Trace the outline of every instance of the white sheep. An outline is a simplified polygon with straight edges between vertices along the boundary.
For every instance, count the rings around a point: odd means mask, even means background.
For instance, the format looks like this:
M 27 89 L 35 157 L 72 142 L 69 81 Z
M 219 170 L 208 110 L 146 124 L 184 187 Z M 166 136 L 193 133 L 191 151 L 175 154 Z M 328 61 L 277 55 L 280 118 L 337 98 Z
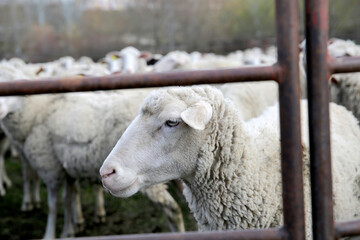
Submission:
M 344 106 L 353 113 L 358 120 L 360 120 L 360 109 L 359 105 L 360 95 L 360 73 L 344 73 L 340 74 L 335 74 L 331 76 L 330 81 L 330 93 L 331 101 Z M 335 57 L 354 56 L 360 56 L 360 46 L 355 44 L 353 41 L 348 40 L 336 39 L 337 38 L 329 40 L 328 50 L 331 55 Z
M 11 97 L 3 98 L 9 105 L 2 104 L 1 112 L 3 117 L 2 122 L 4 128 L 11 138 L 22 150 L 28 160 L 36 170 L 47 186 L 49 211 L 47 226 L 44 238 L 54 238 L 55 234 L 56 209 L 58 192 L 62 182 L 66 180 L 64 200 L 65 221 L 62 236 L 74 235 L 74 228 L 71 215 L 74 210 L 70 207 L 75 202 L 74 189 L 75 179 L 89 179 L 93 181 L 99 180 L 98 172 L 102 162 L 108 154 L 115 143 L 137 112 L 138 107 L 149 90 L 130 90 L 126 91 L 64 94 L 54 95 L 43 95 L 23 97 Z M 178 218 L 181 213 L 180 208 L 167 192 L 163 186 L 154 186 L 144 191 L 155 198 L 161 204 L 174 228 L 180 231 L 184 231 L 184 225 Z M 154 190 L 158 194 L 151 194 Z M 168 201 L 163 201 L 165 197 Z M 160 193 L 167 195 L 166 197 Z
M 330 90 L 331 101 L 344 106 L 349 110 L 352 111 L 356 118 L 360 121 L 360 109 L 359 105 L 360 97 L 360 73 L 349 73 L 345 74 L 336 74 L 331 77 L 330 80 L 331 87 Z
M 33 73 L 34 71 L 37 78 L 58 77 L 81 75 L 105 75 L 110 72 L 104 72 L 104 67 L 102 64 L 94 63 L 86 59 L 77 61 L 71 61 L 71 64 L 65 65 L 67 59 L 71 60 L 72 58 L 65 57 L 52 62 L 37 64 L 28 64 L 26 69 L 31 69 Z M 150 199 L 162 208 L 165 213 L 170 224 L 170 228 L 175 231 L 184 231 L 184 223 L 178 219 L 182 219 L 181 210 L 177 204 L 167 192 L 167 191 L 155 187 L 148 190 L 144 194 L 148 192 L 148 196 L 154 196 Z M 122 50 L 118 55 L 122 55 L 124 62 L 122 71 L 127 72 L 126 68 L 130 68 L 139 71 L 141 71 L 138 66 L 132 66 L 133 63 L 139 64 L 139 60 L 137 54 L 138 50 L 130 47 Z M 79 192 L 77 186 L 71 188 L 75 190 L 75 197 L 71 203 L 77 231 L 82 230 L 84 221 L 82 214 Z M 99 185 L 94 185 L 95 199 L 95 222 L 103 222 L 105 219 L 105 212 L 103 196 L 103 192 L 99 189 Z M 14 69 L 11 63 L 11 72 L 3 78 L 6 80 L 15 79 L 19 78 L 19 71 L 21 74 L 24 68 L 18 69 Z M 68 235 L 69 230 L 64 230 L 64 235 Z M 23 148 L 22 144 L 17 144 L 19 148 Z M 155 194 L 150 192 L 164 193 L 162 194 Z M 33 74 L 31 74 L 29 78 L 33 78 Z M 23 174 L 26 176 L 32 176 L 29 174 Z M 27 164 L 23 164 L 24 167 L 28 166 Z M 6 108 L 6 103 L 2 105 Z M 24 187 L 29 185 L 24 183 Z M 50 232 L 55 231 L 50 228 Z M 23 171 L 24 173 L 28 173 L 28 171 Z M 30 201 L 28 197 L 26 201 Z M 38 202 L 36 206 L 40 206 Z
M 198 224 L 200 230 L 240 229 L 277 227 L 283 225 L 282 190 L 281 186 L 279 112 L 278 106 L 271 107 L 261 116 L 246 122 L 241 120 L 233 103 L 225 99 L 220 91 L 210 86 L 192 87 L 180 87 L 160 89 L 150 94 L 143 103 L 138 115 L 129 126 L 104 162 L 100 170 L 103 184 L 116 197 L 128 197 L 145 187 L 178 178 L 183 179 L 186 185 L 184 194 Z M 358 185 L 360 178 L 360 133 L 357 120 L 343 107 L 331 103 L 331 132 L 334 205 L 334 215 L 336 220 L 350 220 L 360 214 L 360 190 Z M 311 237 L 310 225 L 311 219 L 309 193 L 309 152 L 307 110 L 307 103 L 304 99 L 301 105 L 302 114 L 302 149 L 304 168 L 304 181 L 307 228 L 307 239 Z
M 328 51 L 329 55 L 333 57 L 352 56 L 360 56 L 360 46 L 358 45 L 353 41 L 349 40 L 345 40 L 337 38 L 330 38 L 328 42 Z
M 328 42 L 327 50 L 329 55 L 334 58 L 349 56 L 348 57 L 360 56 L 360 46 L 354 42 L 350 40 L 346 40 L 335 38 L 331 38 Z M 306 40 L 303 40 L 299 46 L 301 50 L 299 56 L 300 81 L 301 85 L 301 94 L 303 98 L 307 98 L 307 78 L 306 73 L 307 69 L 306 56 Z M 346 80 L 351 74 L 333 74 L 330 80 L 332 98 L 336 103 L 340 104 L 342 103 L 337 102 L 339 92 L 341 92 L 339 83 Z M 342 88 L 346 85 L 344 82 L 341 88 Z M 351 85 L 355 85 L 352 82 Z M 360 88 L 360 84 L 359 86 L 356 88 Z M 343 91 L 349 91 L 348 89 Z
M 170 71 L 178 69 L 182 66 L 191 62 L 191 58 L 189 54 L 187 52 L 181 51 L 172 51 L 167 54 L 160 59 L 153 66 L 153 67 L 152 71 L 157 72 L 163 72 Z
M 35 78 L 40 73 L 38 69 L 42 69 L 41 72 L 46 72 L 41 77 L 66 76 L 66 75 L 70 76 L 87 73 L 92 73 L 95 75 L 103 74 L 104 71 L 99 70 L 97 64 L 88 65 L 79 67 L 79 63 L 76 67 L 68 65 L 66 70 L 58 63 L 64 61 L 57 61 L 39 64 L 21 64 L 22 62 L 17 59 L 11 59 L 8 61 L 2 61 L 0 65 L 0 81 L 8 80 L 25 79 Z M 16 144 L 15 142 L 15 147 L 11 147 L 11 150 L 13 157 L 16 150 L 13 149 L 16 147 L 20 154 L 19 158 L 21 159 L 22 165 L 23 187 L 23 199 L 21 209 L 23 211 L 31 211 L 34 207 L 39 208 L 41 204 L 40 191 L 40 180 L 35 171 L 30 166 L 27 159 L 22 152 L 22 148 L 21 144 Z M 74 220 L 79 231 L 83 228 L 84 220 L 81 207 L 80 196 L 78 195 L 74 198 L 77 200 L 72 203 L 73 207 Z M 95 221 L 104 222 L 105 210 L 103 205 L 96 205 L 95 210 Z M 100 204 L 104 202 L 102 200 L 103 198 L 102 193 L 97 189 L 95 196 L 95 201 Z M 8 186 L 10 183 L 7 178 L 6 172 L 4 172 L 3 175 Z M 53 66 L 51 69 L 58 71 L 44 71 L 44 69 L 49 69 L 45 66 Z M 1 99 L 2 107 L 7 107 Z M 84 62 L 84 58 L 82 58 L 80 63 Z M 67 60 L 72 58 L 63 58 Z M 86 63 L 90 61 L 85 59 Z M 78 190 L 75 194 L 79 194 Z M 95 189 L 99 188 L 98 185 Z
M 228 83 L 218 86 L 219 90 L 223 93 L 224 97 L 231 99 L 237 108 L 239 112 L 240 118 L 245 121 L 249 120 L 260 115 L 264 112 L 266 108 L 275 104 L 278 100 L 278 84 L 273 81 L 262 81 L 260 82 L 255 82 L 233 83 Z
M 244 50 L 243 55 L 243 61 L 245 65 L 256 65 L 273 64 L 277 62 L 276 54 L 274 54 L 274 50 L 273 48 L 269 48 L 269 54 L 263 53 L 265 52 L 261 49 L 257 47 L 253 47 L 255 48 L 252 48 Z
M 112 51 L 106 54 L 105 57 L 100 60 L 100 62 L 106 64 L 108 70 L 112 73 L 128 73 L 145 72 L 150 71 L 146 63 L 146 56 L 142 54 L 139 50 L 133 47 L 129 46 L 124 48 L 120 51 Z
M 29 165 L 28 161 L 26 159 L 20 151 L 21 151 L 17 146 L 13 144 L 13 146 L 17 151 L 22 164 L 23 189 L 23 198 L 21 208 L 22 211 L 31 211 L 34 207 L 39 208 L 41 199 L 40 198 L 40 181 L 35 173 Z M 30 76 L 27 75 L 18 68 L 10 61 L 0 61 L 0 81 L 8 81 L 16 79 L 26 79 Z M 3 97 L 0 101 L 0 105 L 6 108 L 8 104 L 4 104 L 4 99 L 7 99 Z M 7 102 L 10 102 L 10 106 L 14 106 L 12 98 L 8 98 Z M 4 116 L 0 113 L 0 119 Z M 7 135 L 5 130 L 5 134 Z
M 169 53 L 154 65 L 154 71 L 159 72 L 174 70 L 193 70 L 216 69 L 232 68 L 241 67 L 245 64 L 256 64 L 260 65 L 265 64 L 270 65 L 276 62 L 276 55 L 274 52 L 274 48 L 268 48 L 269 55 L 265 54 L 261 49 L 257 48 L 245 50 L 246 56 L 244 61 L 242 51 L 237 51 L 226 56 L 222 56 L 213 54 L 201 54 L 198 52 L 194 52 L 190 54 L 182 51 L 174 51 Z M 259 115 L 268 107 L 274 104 L 278 99 L 278 88 L 277 83 L 267 81 L 263 82 L 230 83 L 216 85 L 223 93 L 225 97 L 232 99 L 241 113 L 241 118 L 244 120 L 248 120 Z

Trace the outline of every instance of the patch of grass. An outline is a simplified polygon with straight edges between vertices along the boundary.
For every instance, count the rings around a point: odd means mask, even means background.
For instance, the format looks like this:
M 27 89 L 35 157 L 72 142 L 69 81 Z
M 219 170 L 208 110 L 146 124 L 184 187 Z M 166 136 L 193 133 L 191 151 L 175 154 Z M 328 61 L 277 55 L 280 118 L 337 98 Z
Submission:
M 149 199 L 138 193 L 127 199 L 123 199 L 112 197 L 109 193 L 105 193 L 105 207 L 107 212 L 106 223 L 101 224 L 93 222 L 94 216 L 94 193 L 91 185 L 87 183 L 81 183 L 81 195 L 82 207 L 85 220 L 85 230 L 76 236 L 92 236 L 113 235 L 143 233 L 169 232 L 170 230 L 163 213 Z M 16 160 L 6 159 L 6 170 L 13 184 L 4 197 L 0 197 L 0 239 L 14 240 L 23 239 L 37 239 L 42 238 L 45 231 L 47 216 L 47 195 L 45 185 L 41 185 L 41 194 L 42 204 L 41 208 L 28 212 L 24 212 L 20 211 L 23 193 L 21 167 L 20 161 Z M 183 210 L 186 231 L 196 231 L 196 226 L 195 221 L 188 209 L 187 204 L 184 199 L 177 195 L 172 185 L 170 185 L 169 190 Z M 56 228 L 56 236 L 59 237 L 63 226 L 63 215 L 62 200 L 59 198 L 58 212 Z

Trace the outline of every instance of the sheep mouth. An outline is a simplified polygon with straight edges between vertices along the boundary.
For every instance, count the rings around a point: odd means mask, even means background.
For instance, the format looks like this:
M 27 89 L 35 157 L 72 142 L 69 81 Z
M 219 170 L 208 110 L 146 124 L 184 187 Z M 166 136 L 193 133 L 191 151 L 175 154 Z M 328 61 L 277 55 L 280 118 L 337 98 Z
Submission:
M 106 183 L 105 186 L 110 192 L 112 194 L 115 196 L 122 197 L 127 197 L 132 195 L 136 193 L 137 192 L 136 187 L 136 186 L 138 183 L 138 178 L 135 178 L 133 182 L 125 187 L 119 188 L 117 189 L 113 187 L 106 186 Z
M 126 187 L 123 188 L 117 191 L 121 192 L 126 191 L 126 190 L 131 188 L 138 182 L 138 178 L 135 178 L 135 179 L 131 184 Z

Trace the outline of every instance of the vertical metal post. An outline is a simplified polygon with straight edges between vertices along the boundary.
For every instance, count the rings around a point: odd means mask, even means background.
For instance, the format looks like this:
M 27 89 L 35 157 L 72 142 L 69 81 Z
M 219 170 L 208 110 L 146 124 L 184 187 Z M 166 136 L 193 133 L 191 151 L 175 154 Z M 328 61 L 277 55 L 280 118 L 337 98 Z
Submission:
M 328 28 L 328 0 L 306 0 L 306 40 L 308 92 L 309 105 L 310 157 L 311 184 L 312 198 L 313 236 L 315 240 L 326 239 L 334 239 L 333 205 L 332 200 L 332 188 L 331 167 L 330 144 L 329 109 L 329 98 L 328 79 L 329 73 L 327 65 L 327 50 Z
M 300 94 L 299 73 L 298 58 L 299 54 L 298 50 L 299 38 L 299 10 L 298 1 L 280 0 L 276 0 L 276 14 L 278 57 L 278 62 L 281 68 L 279 79 L 279 91 L 281 134 L 281 144 L 283 196 L 284 220 L 284 226 L 288 233 L 288 239 L 297 240 L 301 240 L 305 239 L 304 209 L 303 178 L 302 169 L 302 155 L 300 119 Z

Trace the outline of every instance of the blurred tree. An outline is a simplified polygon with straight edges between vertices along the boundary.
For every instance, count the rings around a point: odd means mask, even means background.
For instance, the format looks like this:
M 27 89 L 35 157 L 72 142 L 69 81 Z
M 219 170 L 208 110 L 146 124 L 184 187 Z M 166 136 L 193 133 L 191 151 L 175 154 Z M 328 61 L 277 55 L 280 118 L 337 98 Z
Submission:
M 0 56 L 5 57 L 19 56 L 34 61 L 46 61 L 65 55 L 71 55 L 75 57 L 86 55 L 97 59 L 103 57 L 107 52 L 131 45 L 142 50 L 164 53 L 177 49 L 179 50 L 223 53 L 255 46 L 264 47 L 270 44 L 275 44 L 275 10 L 274 1 L 264 0 L 154 0 L 138 0 L 134 1 L 126 0 L 109 1 L 89 0 L 1 0 L 0 4 Z M 360 22 L 357 18 L 360 7 L 360 0 L 330 0 L 330 37 L 337 37 L 351 39 L 360 43 Z M 304 15 L 300 13 L 301 33 L 303 34 Z M 302 9 L 304 4 L 299 0 L 299 4 Z

